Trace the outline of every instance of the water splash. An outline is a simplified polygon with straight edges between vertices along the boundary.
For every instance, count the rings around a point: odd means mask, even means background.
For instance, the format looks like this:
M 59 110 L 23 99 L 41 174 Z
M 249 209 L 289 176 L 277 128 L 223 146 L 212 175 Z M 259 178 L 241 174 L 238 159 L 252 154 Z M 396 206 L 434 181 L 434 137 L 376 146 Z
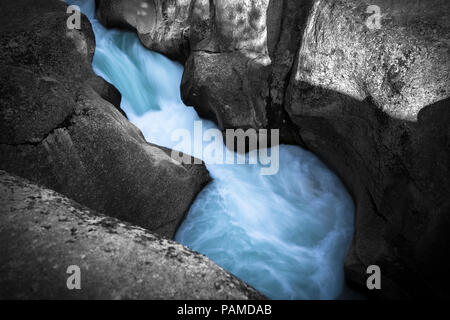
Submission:
M 298 147 L 281 145 L 279 173 L 272 176 L 260 176 L 260 165 L 223 165 L 209 164 L 201 153 L 191 153 L 207 162 L 207 167 L 214 180 L 200 193 L 174 238 L 179 242 L 206 255 L 218 264 L 253 286 L 268 297 L 275 299 L 333 299 L 339 296 L 344 286 L 343 264 L 352 237 L 354 208 L 351 198 L 338 178 L 313 154 Z M 172 148 L 179 143 L 171 139 L 172 131 L 183 128 L 193 132 L 194 121 L 202 121 L 203 131 L 216 127 L 214 123 L 200 119 L 194 109 L 186 107 L 182 102 L 179 89 L 183 70 L 182 66 L 156 53 L 146 50 L 134 33 L 105 29 L 95 18 L 94 0 L 67 1 L 79 5 L 91 21 L 96 37 L 97 46 L 93 63 L 94 71 L 111 83 L 122 93 L 122 108 L 127 114 L 130 120 L 140 128 L 149 142 Z M 212 142 L 197 141 L 205 146 Z

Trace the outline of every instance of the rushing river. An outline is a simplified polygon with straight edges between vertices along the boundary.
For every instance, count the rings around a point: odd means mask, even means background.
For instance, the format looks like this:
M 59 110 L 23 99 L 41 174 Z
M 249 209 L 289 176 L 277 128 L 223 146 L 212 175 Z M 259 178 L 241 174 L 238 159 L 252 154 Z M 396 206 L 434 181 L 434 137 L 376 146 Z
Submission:
M 175 240 L 207 256 L 225 269 L 242 279 L 272 299 L 334 299 L 340 295 L 344 287 L 343 264 L 352 238 L 354 209 L 351 198 L 340 180 L 313 154 L 298 147 L 283 145 L 279 147 L 279 172 L 274 175 L 261 175 L 261 165 L 220 165 L 212 163 L 207 155 L 200 153 L 208 145 L 218 141 L 190 141 L 184 146 L 171 136 L 176 130 L 185 129 L 193 134 L 195 121 L 201 121 L 203 132 L 216 126 L 213 122 L 200 119 L 194 109 L 184 105 L 180 97 L 180 85 L 183 67 L 159 54 L 145 50 L 134 33 L 106 29 L 95 19 L 94 0 L 72 0 L 68 3 L 79 5 L 92 23 L 96 38 L 96 51 L 93 63 L 94 71 L 116 87 L 122 94 L 122 108 L 132 122 L 140 128 L 149 142 L 184 151 L 191 145 L 193 155 L 204 160 L 213 180 L 197 197 L 176 235 Z

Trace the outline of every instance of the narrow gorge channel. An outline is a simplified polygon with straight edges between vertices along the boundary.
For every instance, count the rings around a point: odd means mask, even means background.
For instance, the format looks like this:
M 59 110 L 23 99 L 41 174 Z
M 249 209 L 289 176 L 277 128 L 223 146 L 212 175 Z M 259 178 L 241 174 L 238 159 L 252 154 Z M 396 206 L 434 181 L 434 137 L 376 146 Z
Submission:
M 229 152 L 220 141 L 194 138 L 194 124 L 201 120 L 201 132 L 217 127 L 214 123 L 200 118 L 193 108 L 184 106 L 180 96 L 180 85 L 183 67 L 161 55 L 144 48 L 135 33 L 106 29 L 95 19 L 94 0 L 67 1 L 79 6 L 91 21 L 96 37 L 96 51 L 93 63 L 94 71 L 116 87 L 122 94 L 121 108 L 125 111 L 130 121 L 140 128 L 148 142 L 183 151 L 187 151 L 205 162 L 213 180 L 197 197 L 176 235 L 175 240 L 205 255 L 222 267 L 251 285 L 269 298 L 276 299 L 334 299 L 340 297 L 344 288 L 344 262 L 353 234 L 354 205 L 350 196 L 341 181 L 313 154 L 296 146 L 281 145 L 279 149 L 279 172 L 274 175 L 260 175 L 261 165 L 215 165 L 209 155 L 201 153 L 211 144 L 219 143 L 224 153 Z M 188 129 L 193 139 L 182 145 L 180 140 L 172 139 L 172 134 L 179 129 Z

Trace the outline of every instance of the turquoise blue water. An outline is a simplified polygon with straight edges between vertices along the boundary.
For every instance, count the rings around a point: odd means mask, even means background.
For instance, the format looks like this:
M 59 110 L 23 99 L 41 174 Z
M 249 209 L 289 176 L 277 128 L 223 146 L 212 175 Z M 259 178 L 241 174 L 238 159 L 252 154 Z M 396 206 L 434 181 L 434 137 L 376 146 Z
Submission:
M 340 180 L 313 154 L 296 146 L 281 145 L 279 151 L 279 172 L 275 175 L 261 175 L 261 165 L 219 165 L 212 162 L 209 155 L 202 154 L 199 144 L 204 148 L 212 143 L 219 144 L 224 153 L 228 152 L 221 143 L 194 139 L 185 143 L 172 139 L 172 134 L 183 128 L 193 134 L 195 121 L 201 121 L 203 131 L 217 127 L 214 123 L 200 119 L 194 109 L 185 106 L 181 100 L 179 88 L 184 67 L 159 54 L 146 50 L 133 33 L 105 29 L 94 17 L 94 0 L 68 1 L 80 5 L 83 11 L 90 19 L 95 32 L 97 45 L 93 65 L 94 71 L 111 83 L 122 93 L 122 108 L 132 122 L 140 128 L 149 142 L 188 152 L 205 161 L 213 180 L 197 197 L 175 237 L 177 241 L 207 256 L 225 269 L 247 282 L 271 299 L 335 299 L 340 295 L 344 287 L 343 265 L 353 232 L 354 207 L 351 198 Z

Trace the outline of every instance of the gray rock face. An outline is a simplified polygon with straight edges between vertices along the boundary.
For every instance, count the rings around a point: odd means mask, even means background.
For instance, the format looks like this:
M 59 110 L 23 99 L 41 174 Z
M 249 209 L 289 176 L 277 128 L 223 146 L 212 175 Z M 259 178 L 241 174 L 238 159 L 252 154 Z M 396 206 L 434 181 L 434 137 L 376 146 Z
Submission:
M 32 184 L 25 180 L 0 171 L 0 299 L 265 299 L 260 294 L 216 265 L 205 257 L 174 242 L 160 237 L 145 230 L 96 213 L 58 193 Z M 66 283 L 69 276 L 66 272 L 70 265 L 79 266 L 81 273 L 81 290 L 68 290 Z
M 391 118 L 409 121 L 417 121 L 417 115 L 422 108 L 446 98 L 450 95 L 450 64 L 448 60 L 450 33 L 450 22 L 448 21 L 450 5 L 448 1 L 434 0 L 411 5 L 410 1 L 392 1 L 388 0 L 368 1 L 316 1 L 309 17 L 296 64 L 293 71 L 292 87 L 302 82 L 310 85 L 309 93 L 313 96 L 316 89 L 323 98 L 322 104 L 329 102 L 324 91 L 337 92 L 361 101 L 368 98 L 384 113 Z M 366 21 L 370 15 L 365 13 L 368 5 L 378 5 L 381 11 L 380 30 L 367 28 Z M 294 113 L 307 98 L 301 94 L 293 97 L 295 106 L 289 107 Z
M 302 23 L 306 18 L 311 1 L 268 1 L 249 1 L 193 1 L 194 10 L 191 16 L 191 30 L 203 30 L 203 32 L 195 32 L 196 38 L 192 32 L 190 40 L 192 52 L 187 62 L 181 88 L 182 96 L 186 104 L 195 106 L 200 114 L 215 121 L 223 128 L 280 128 L 281 140 L 286 143 L 301 143 L 283 106 L 285 93 L 294 60 L 301 36 Z M 209 12 L 209 15 L 200 15 L 195 12 Z
M 366 276 L 364 272 L 368 265 L 375 264 L 381 266 L 383 287 L 381 295 L 386 298 L 430 296 L 448 296 L 450 279 L 445 270 L 449 270 L 450 265 L 444 257 L 448 256 L 450 192 L 450 155 L 449 144 L 450 102 L 450 23 L 450 4 L 446 1 L 434 1 L 423 8 L 410 8 L 410 2 L 398 3 L 394 7 L 391 1 L 316 1 L 309 17 L 287 92 L 285 107 L 296 125 L 306 146 L 327 162 L 343 179 L 353 194 L 356 204 L 356 234 L 346 265 L 347 279 L 364 287 Z M 380 29 L 371 30 L 366 25 L 367 5 L 378 4 L 383 15 Z
M 57 0 L 47 1 L 41 7 L 30 1 L 2 1 L 2 10 L 9 18 L 2 21 L 1 49 L 0 142 L 0 168 L 47 186 L 101 213 L 112 212 L 116 217 L 156 232 L 167 237 L 172 237 L 196 195 L 209 180 L 209 175 L 204 165 L 184 165 L 171 159 L 170 150 L 149 144 L 144 139 L 142 133 L 121 114 L 111 103 L 117 106 L 120 98 L 116 90 L 92 73 L 91 62 L 95 46 L 94 38 L 89 22 L 83 17 L 81 31 L 66 29 L 66 6 Z
M 192 52 L 187 62 L 181 88 L 184 101 L 189 105 L 197 105 L 200 114 L 216 120 L 222 128 L 252 127 L 257 128 L 267 127 L 267 119 L 265 108 L 269 93 L 268 81 L 270 60 L 268 54 L 265 33 L 267 0 L 257 1 L 195 1 L 193 5 L 192 20 L 192 29 L 196 36 L 190 40 Z
M 381 266 L 383 290 L 366 292 L 384 298 L 398 298 L 428 296 L 449 297 L 449 253 L 450 161 L 449 157 L 450 35 L 450 1 L 439 0 L 413 2 L 405 0 L 346 1 L 340 0 L 224 1 L 192 0 L 188 22 L 190 55 L 187 61 L 181 89 L 184 101 L 196 108 L 201 116 L 213 119 L 223 128 L 281 128 L 282 142 L 293 142 L 306 146 L 322 158 L 344 181 L 353 195 L 357 208 L 355 238 L 346 263 L 347 280 L 362 290 L 366 288 L 366 266 L 374 264 Z M 370 29 L 366 22 L 373 23 L 373 11 L 366 12 L 371 4 L 381 9 L 381 29 Z
M 182 62 L 186 60 L 189 54 L 189 28 L 188 19 L 190 11 L 190 0 L 96 0 L 97 11 L 96 13 L 99 20 L 106 26 L 111 28 L 115 27 L 132 29 L 136 31 L 143 44 L 148 48 L 155 51 L 163 53 L 175 60 Z
M 186 68 L 181 87 L 182 98 L 187 105 L 194 105 L 202 117 L 215 120 L 224 128 L 267 128 L 269 123 L 276 123 L 281 129 L 281 136 L 284 141 L 293 142 L 293 132 L 289 130 L 291 123 L 285 111 L 281 106 L 285 83 L 289 70 L 285 68 L 286 61 L 292 65 L 295 52 L 290 32 L 297 33 L 295 17 L 304 15 L 306 11 L 298 10 L 305 5 L 294 1 L 289 2 L 289 8 L 278 1 L 261 0 L 231 1 L 188 0 L 166 1 L 129 1 L 123 0 L 107 1 L 97 0 L 97 15 L 100 21 L 108 27 L 130 27 L 135 28 L 143 44 L 148 48 L 185 63 Z M 277 38 L 278 22 L 283 12 L 291 16 L 282 26 L 289 29 L 284 34 L 284 46 L 278 49 L 284 53 L 291 47 L 291 52 L 277 60 L 277 69 L 272 71 L 271 62 L 275 49 Z
M 287 79 L 294 59 L 300 33 L 297 25 L 298 19 L 302 19 L 306 12 L 304 3 L 297 1 L 247 1 L 193 1 L 193 10 L 191 16 L 191 31 L 190 44 L 192 52 L 186 63 L 186 67 L 181 87 L 182 97 L 186 104 L 195 106 L 201 116 L 215 120 L 223 128 L 279 128 L 283 142 L 296 142 L 296 133 L 291 130 L 292 124 L 283 107 L 284 93 Z

